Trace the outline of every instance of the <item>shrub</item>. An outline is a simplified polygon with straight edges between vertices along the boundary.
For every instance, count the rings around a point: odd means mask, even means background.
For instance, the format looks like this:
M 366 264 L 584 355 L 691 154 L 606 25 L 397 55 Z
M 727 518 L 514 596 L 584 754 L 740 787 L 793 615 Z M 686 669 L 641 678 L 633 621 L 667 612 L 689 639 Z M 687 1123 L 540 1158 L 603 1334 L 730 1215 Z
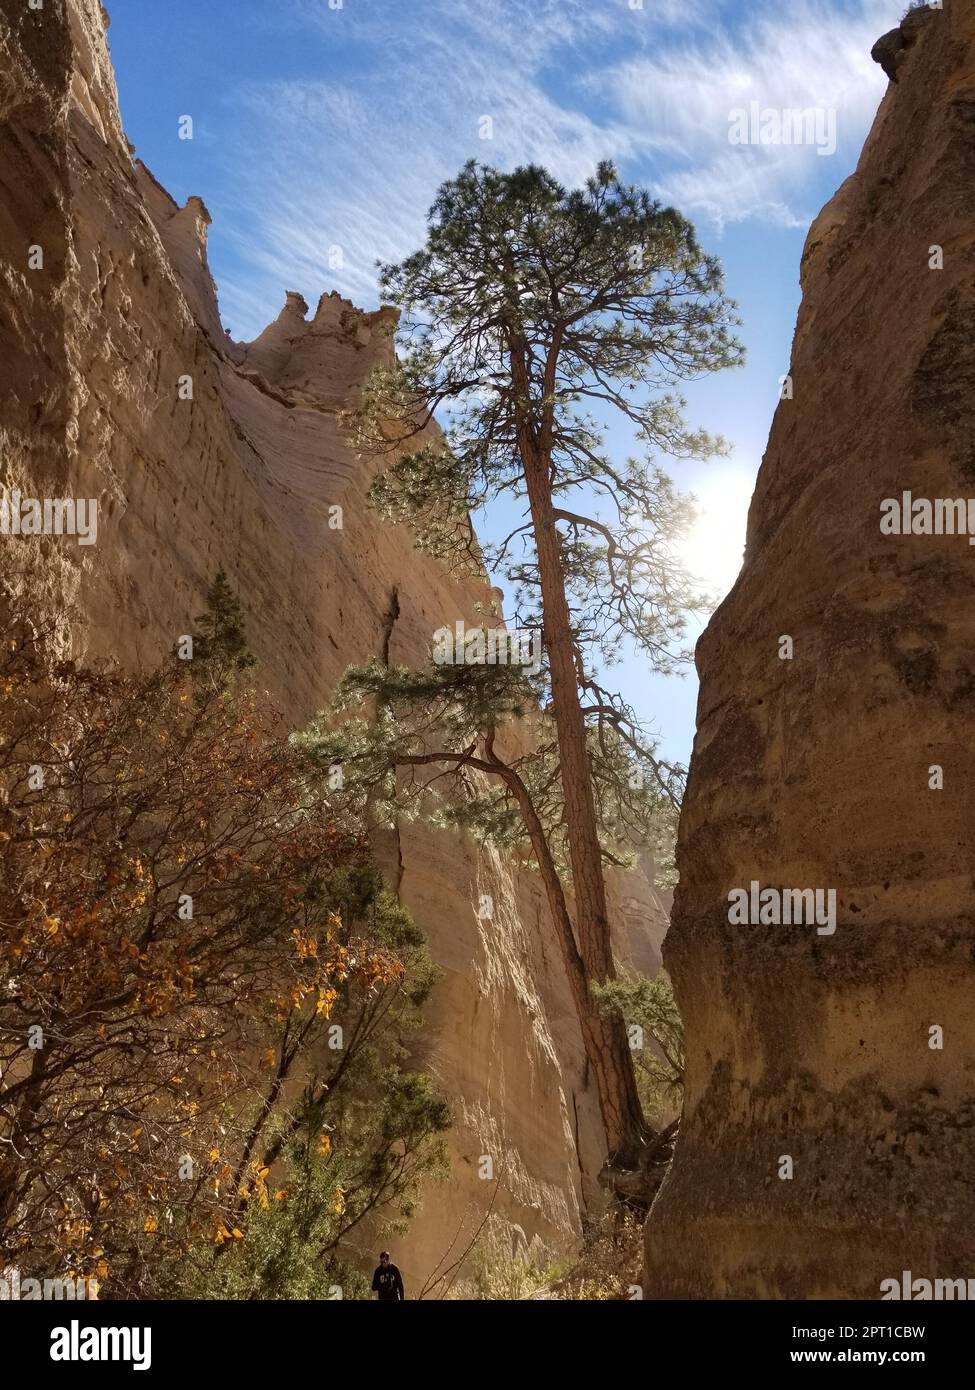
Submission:
M 426 1080 L 402 1072 L 403 1043 L 435 978 L 419 932 L 384 889 L 360 829 L 332 816 L 326 783 L 276 731 L 280 721 L 255 693 L 228 678 L 192 681 L 179 661 L 140 677 L 45 662 L 37 640 L 17 627 L 6 634 L 0 660 L 0 1261 L 52 1276 L 63 1271 L 98 1278 L 112 1296 L 175 1295 L 222 1251 L 220 1288 L 258 1298 L 318 1287 L 307 1270 L 283 1279 L 279 1256 L 302 1230 L 333 1257 L 345 1232 L 368 1212 L 398 1219 L 409 1214 L 419 1176 L 443 1160 L 436 1138 L 450 1118 Z M 246 648 L 236 640 L 225 653 L 235 672 L 246 668 Z

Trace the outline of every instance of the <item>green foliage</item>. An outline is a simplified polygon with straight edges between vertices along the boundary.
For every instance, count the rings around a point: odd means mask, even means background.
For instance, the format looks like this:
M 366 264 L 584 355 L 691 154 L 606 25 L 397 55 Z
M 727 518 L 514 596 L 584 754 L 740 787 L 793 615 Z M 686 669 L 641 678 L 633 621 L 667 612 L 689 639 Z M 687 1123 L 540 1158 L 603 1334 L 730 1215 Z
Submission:
M 224 682 L 253 666 L 256 661 L 247 644 L 245 615 L 242 606 L 231 587 L 224 570 L 219 569 L 208 589 L 205 612 L 196 618 L 200 631 L 193 634 L 193 659 L 190 668 L 196 678 L 206 678 L 217 683 Z
M 265 1204 L 249 1203 L 240 1239 L 196 1247 L 180 1273 L 180 1297 L 222 1299 L 370 1299 L 369 1283 L 354 1265 L 356 1227 L 367 1217 L 377 1220 L 385 1231 L 404 1232 L 416 1210 L 419 1182 L 446 1176 L 446 1153 L 439 1136 L 450 1126 L 450 1110 L 426 1075 L 390 1069 L 377 1075 L 372 1092 L 343 1082 L 343 1095 L 326 1109 L 335 1121 L 329 1136 L 329 1154 L 321 1154 L 321 1142 L 306 1125 L 298 1138 L 289 1144 Z
M 335 1211 L 343 1166 L 318 1161 L 302 1172 L 288 1167 L 286 1200 L 272 1196 L 266 1208 L 254 1205 L 243 1224 L 242 1238 L 222 1246 L 200 1244 L 191 1249 L 188 1259 L 174 1272 L 176 1286 L 168 1290 L 168 1297 L 223 1300 L 369 1299 L 369 1281 L 352 1263 L 331 1247 L 343 1218 Z
M 419 671 L 387 667 L 378 661 L 346 671 L 331 708 L 292 740 L 320 766 L 343 765 L 344 788 L 335 800 L 355 816 L 369 815 L 389 826 L 399 817 L 423 816 L 438 824 L 465 830 L 479 840 L 513 851 L 521 864 L 532 861 L 524 824 L 507 772 L 514 772 L 523 783 L 542 824 L 556 863 L 566 872 L 568 858 L 556 733 L 550 708 L 542 706 L 545 686 L 521 668 L 501 665 L 431 665 Z M 672 853 L 676 816 L 674 783 L 662 774 L 659 764 L 634 751 L 610 718 L 594 719 L 588 734 L 593 786 L 601 828 L 605 863 L 631 864 L 636 846 L 652 849 L 663 878 Z M 483 733 L 515 719 L 522 721 L 525 752 L 500 755 L 483 747 Z M 451 767 L 463 795 L 444 796 L 443 771 Z M 351 714 L 365 707 L 377 710 L 374 720 Z
M 592 984 L 592 991 L 604 1012 L 618 1014 L 628 1027 L 636 1025 L 643 1030 L 643 1046 L 633 1051 L 644 1114 L 655 1125 L 662 1128 L 681 1107 L 685 1061 L 683 1026 L 669 977 L 662 971 L 653 979 L 624 967 L 617 979 L 601 984 Z
M 451 1124 L 450 1108 L 429 1077 L 408 1068 L 411 1041 L 423 1025 L 423 1007 L 438 976 L 419 928 L 386 887 L 373 861 L 364 858 L 336 869 L 319 885 L 323 902 L 341 918 L 344 941 L 365 939 L 388 948 L 404 966 L 397 981 L 367 986 L 350 975 L 330 1014 L 344 1029 L 344 1047 L 332 1053 L 321 1036 L 315 1044 L 305 1035 L 288 1104 L 275 1110 L 261 1126 L 254 1159 L 243 1172 L 243 1200 L 234 1226 L 229 1220 L 221 1239 L 195 1239 L 187 1256 L 154 1270 L 154 1294 L 162 1297 L 236 1299 L 333 1299 L 339 1286 L 344 1298 L 370 1298 L 368 1286 L 355 1270 L 356 1233 L 363 1220 L 385 1231 L 404 1232 L 416 1210 L 421 1183 L 446 1177 L 447 1159 L 442 1136 Z M 281 1025 L 257 1012 L 251 1024 L 252 1045 L 275 1038 Z

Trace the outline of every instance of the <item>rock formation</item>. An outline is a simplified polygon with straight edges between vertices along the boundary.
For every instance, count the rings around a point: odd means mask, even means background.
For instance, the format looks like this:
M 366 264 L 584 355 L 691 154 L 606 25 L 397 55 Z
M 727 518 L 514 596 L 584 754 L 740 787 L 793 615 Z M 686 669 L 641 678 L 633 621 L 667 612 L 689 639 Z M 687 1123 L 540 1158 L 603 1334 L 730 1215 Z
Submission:
M 928 6 L 919 6 L 910 10 L 899 25 L 881 36 L 871 48 L 871 58 L 879 64 L 890 81 L 897 81 L 897 73 L 906 51 L 914 41 L 926 19 Z
M 209 580 L 222 565 L 244 603 L 262 680 L 292 726 L 300 727 L 324 704 L 344 667 L 385 652 L 392 662 L 418 666 L 428 657 L 433 632 L 496 602 L 487 579 L 460 584 L 415 550 L 405 529 L 383 525 L 365 503 L 371 471 L 349 448 L 338 420 L 374 364 L 389 357 L 394 310 L 362 313 L 336 294 L 324 294 L 312 316 L 300 295 L 289 293 L 279 316 L 252 344 L 233 344 L 221 325 L 206 249 L 209 214 L 199 197 L 180 208 L 132 156 L 122 129 L 105 35 L 107 17 L 97 0 L 51 0 L 34 12 L 18 0 L 0 0 L 0 256 L 3 272 L 0 324 L 0 436 L 5 482 L 30 494 L 98 499 L 98 544 L 82 548 L 64 536 L 19 549 L 20 586 L 46 615 L 57 617 L 60 641 L 79 658 L 111 657 L 129 665 L 155 663 L 192 624 Z M 427 1275 L 461 1224 L 484 1209 L 490 1185 L 477 1177 L 479 1155 L 492 1154 L 503 1181 L 495 1210 L 517 1238 L 563 1250 L 574 1242 L 603 1156 L 596 1099 L 585 1083 L 582 1048 L 555 937 L 536 881 L 459 837 L 412 824 L 389 845 L 389 874 L 427 935 L 444 977 L 432 1000 L 426 1062 L 455 1106 L 451 1179 L 430 1195 L 397 1259 L 411 1290 Z M 658 965 L 666 914 L 645 875 L 615 875 L 621 953 L 644 967 Z M 493 898 L 493 918 L 477 917 L 480 894 Z M 43 269 L 30 269 L 29 249 L 43 249 Z
M 911 15 L 896 71 L 856 170 L 813 224 L 802 261 L 802 300 L 790 369 L 795 398 L 779 404 L 752 505 L 743 573 L 700 640 L 698 724 L 679 842 L 680 883 L 664 954 L 682 1007 L 689 1043 L 685 1114 L 674 1162 L 646 1226 L 647 1297 L 878 1298 L 885 1277 L 959 1278 L 975 1272 L 975 1025 L 973 1021 L 975 786 L 975 551 L 959 534 L 882 534 L 881 503 L 887 498 L 955 499 L 975 494 L 975 3 L 949 0 Z M 727 894 L 754 881 L 771 887 L 836 889 L 838 926 L 831 936 L 812 926 L 730 925 Z

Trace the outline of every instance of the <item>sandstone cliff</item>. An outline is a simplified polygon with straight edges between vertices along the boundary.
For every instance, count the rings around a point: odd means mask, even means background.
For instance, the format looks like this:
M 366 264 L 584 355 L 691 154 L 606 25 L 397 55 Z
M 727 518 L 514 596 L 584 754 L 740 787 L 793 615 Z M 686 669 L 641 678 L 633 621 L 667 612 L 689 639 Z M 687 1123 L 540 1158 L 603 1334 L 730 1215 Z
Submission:
M 975 1031 L 971 1012 L 975 930 L 971 898 L 975 833 L 975 555 L 963 535 L 881 535 L 880 503 L 907 490 L 927 499 L 969 497 L 975 487 L 975 3 L 950 0 L 909 17 L 896 48 L 895 73 L 856 171 L 811 227 L 802 266 L 803 297 L 791 363 L 795 399 L 779 404 L 751 508 L 744 571 L 700 640 L 698 725 L 679 847 L 680 884 L 665 950 L 690 1040 L 685 1115 L 675 1160 L 647 1223 L 648 1297 L 880 1297 L 880 1281 L 908 1269 L 920 1277 L 968 1277 L 975 1268 Z M 838 924 L 832 937 L 807 926 L 730 926 L 727 893 L 754 880 L 765 886 L 836 888 Z M 782 635 L 794 639 L 794 659 L 779 659 Z M 792 1180 L 778 1176 L 784 1154 L 795 1163 Z M 944 790 L 931 789 L 934 765 L 943 766 Z
M 343 668 L 386 651 L 391 662 L 418 665 L 426 658 L 433 630 L 497 602 L 487 580 L 460 585 L 413 549 L 406 531 L 382 525 L 365 504 L 371 472 L 347 447 L 337 419 L 375 363 L 391 352 L 391 310 L 363 314 L 337 295 L 324 295 L 312 315 L 300 295 L 289 293 L 278 318 L 252 344 L 231 343 L 222 328 L 207 258 L 208 212 L 198 197 L 181 209 L 130 154 L 122 128 L 99 0 L 50 0 L 39 13 L 14 0 L 0 0 L 0 255 L 2 266 L 0 447 L 6 482 L 30 495 L 95 497 L 99 503 L 98 545 L 82 548 L 63 537 L 18 550 L 21 587 L 44 613 L 58 615 L 61 640 L 75 655 L 148 665 L 193 623 L 209 578 L 222 565 L 245 604 L 262 679 L 296 728 L 324 703 Z M 538 1240 L 554 1250 L 573 1244 L 603 1156 L 596 1099 L 585 1083 L 582 1049 L 555 937 L 536 881 L 458 837 L 411 825 L 388 846 L 389 874 L 426 933 L 444 976 L 432 1002 L 426 1062 L 455 1106 L 451 1179 L 431 1195 L 396 1258 L 413 1291 L 462 1224 L 484 1208 L 490 1187 L 476 1176 L 479 1156 L 489 1152 L 503 1175 L 496 1211 L 510 1228 L 513 1245 Z M 644 876 L 615 876 L 621 952 L 645 968 L 655 968 L 666 921 L 663 906 Z M 494 899 L 493 919 L 477 918 L 479 895 Z M 28 269 L 30 246 L 43 247 L 44 270 Z M 193 400 L 180 399 L 180 378 L 192 377 Z M 342 507 L 342 530 L 329 527 L 335 506 Z

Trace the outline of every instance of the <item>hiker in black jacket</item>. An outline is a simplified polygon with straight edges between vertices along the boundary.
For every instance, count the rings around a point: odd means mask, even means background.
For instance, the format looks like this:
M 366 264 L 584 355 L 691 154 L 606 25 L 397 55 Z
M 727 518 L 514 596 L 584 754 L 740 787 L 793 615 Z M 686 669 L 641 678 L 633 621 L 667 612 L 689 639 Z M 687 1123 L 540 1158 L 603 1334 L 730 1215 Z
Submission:
M 380 1263 L 374 1273 L 372 1283 L 372 1290 L 378 1294 L 378 1301 L 401 1301 L 405 1299 L 404 1288 L 399 1269 L 394 1265 L 390 1263 L 390 1256 L 388 1250 L 380 1253 Z

